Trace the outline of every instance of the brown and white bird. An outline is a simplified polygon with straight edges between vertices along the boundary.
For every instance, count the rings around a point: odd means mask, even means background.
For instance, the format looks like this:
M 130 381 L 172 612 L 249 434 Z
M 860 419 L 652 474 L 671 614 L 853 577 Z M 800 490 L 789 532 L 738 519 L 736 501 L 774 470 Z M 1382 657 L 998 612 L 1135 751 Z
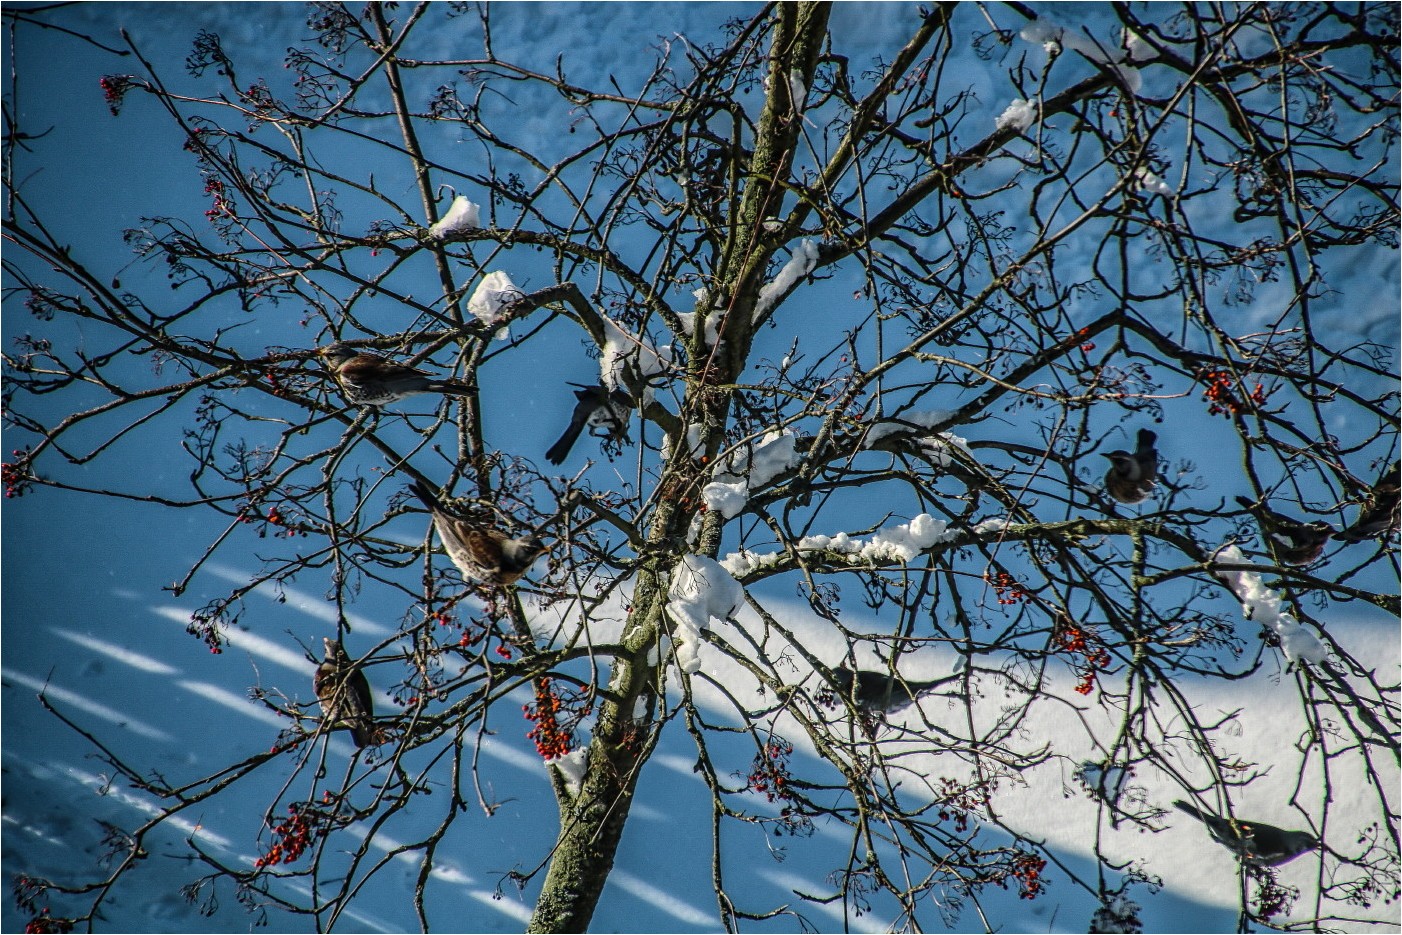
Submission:
M 379 406 L 401 401 L 411 396 L 428 393 L 464 395 L 472 391 L 468 385 L 455 380 L 438 378 L 428 373 L 368 352 L 359 352 L 345 344 L 336 343 L 317 350 L 340 387 L 347 401 L 356 406 Z
M 316 670 L 314 677 L 314 689 L 323 710 L 323 722 L 326 730 L 348 729 L 358 749 L 374 743 L 373 704 L 369 683 L 364 673 L 353 665 L 340 642 L 324 637 L 325 657 Z
M 1318 848 L 1321 842 L 1312 833 L 1304 831 L 1288 831 L 1269 824 L 1225 819 L 1202 811 L 1186 802 L 1179 800 L 1173 803 L 1176 808 L 1203 822 L 1214 839 L 1234 852 L 1247 864 L 1258 867 L 1275 866 L 1285 863 L 1306 852 Z
M 1293 519 L 1242 497 L 1236 497 L 1237 502 L 1255 516 L 1267 540 L 1273 554 L 1280 563 L 1292 565 L 1308 565 L 1317 559 L 1336 530 L 1329 524 L 1322 521 L 1305 522 Z
M 450 558 L 465 578 L 499 586 L 511 585 L 521 578 L 546 548 L 535 536 L 513 538 L 492 526 L 449 512 L 425 484 L 416 480 L 411 488 L 431 513 L 436 530 Z
M 558 465 L 563 463 L 580 435 L 587 427 L 591 434 L 605 439 L 607 443 L 628 440 L 627 430 L 632 404 L 631 398 L 621 390 L 610 391 L 603 385 L 585 386 L 570 384 L 579 387 L 574 393 L 577 399 L 570 423 L 562 435 L 546 453 L 547 460 L 552 464 Z
M 1137 449 L 1133 452 L 1117 450 L 1101 454 L 1112 462 L 1104 478 L 1105 487 L 1110 496 L 1118 502 L 1129 505 L 1138 504 L 1148 497 L 1157 483 L 1158 473 L 1158 454 L 1155 447 L 1156 433 L 1146 429 L 1139 429 L 1137 437 Z
M 838 689 L 844 697 L 850 700 L 862 711 L 896 713 L 913 704 L 917 698 L 940 685 L 944 680 L 924 681 L 902 680 L 889 671 L 853 670 L 841 664 L 833 672 Z
M 1399 506 L 1402 489 L 1401 465 L 1394 463 L 1380 478 L 1369 493 L 1355 522 L 1338 534 L 1338 538 L 1347 541 L 1356 542 L 1392 533 L 1399 526 Z

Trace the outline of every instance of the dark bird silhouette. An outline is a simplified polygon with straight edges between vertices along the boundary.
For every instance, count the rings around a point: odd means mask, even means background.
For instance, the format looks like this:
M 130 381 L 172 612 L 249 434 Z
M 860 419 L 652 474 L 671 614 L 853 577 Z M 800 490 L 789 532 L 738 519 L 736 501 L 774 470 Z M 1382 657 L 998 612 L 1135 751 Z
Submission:
M 1182 800 L 1174 801 L 1175 807 L 1204 823 L 1214 839 L 1234 852 L 1247 864 L 1258 867 L 1275 866 L 1285 863 L 1306 852 L 1318 848 L 1321 842 L 1309 831 L 1288 831 L 1269 824 L 1225 819 L 1202 811 Z
M 1158 454 L 1155 447 L 1156 433 L 1146 429 L 1140 429 L 1137 436 L 1137 449 L 1133 452 L 1117 450 L 1101 454 L 1112 462 L 1104 478 L 1106 490 L 1113 499 L 1127 505 L 1137 504 L 1145 500 L 1157 483 L 1158 473 Z
M 1280 563 L 1292 565 L 1307 565 L 1318 558 L 1335 531 L 1331 525 L 1322 521 L 1302 522 L 1273 511 L 1263 504 L 1257 504 L 1243 497 L 1237 497 L 1237 502 L 1254 515 L 1262 529 L 1273 554 Z
M 364 672 L 354 666 L 340 643 L 324 637 L 325 657 L 316 670 L 314 677 L 314 689 L 323 710 L 323 723 L 327 730 L 348 729 L 356 746 L 361 748 L 374 743 L 373 707 L 370 687 Z
M 428 393 L 464 395 L 472 391 L 468 385 L 455 380 L 438 378 L 430 374 L 371 353 L 359 352 L 345 344 L 337 343 L 318 350 L 332 376 L 336 379 L 347 401 L 356 406 L 379 406 L 401 401 L 411 396 Z
M 925 681 L 901 680 L 892 673 L 883 671 L 859 670 L 854 671 L 845 665 L 841 665 L 834 670 L 835 682 L 842 695 L 850 700 L 862 711 L 896 713 L 910 706 L 920 696 L 941 684 L 941 680 Z
M 627 428 L 632 405 L 631 398 L 621 390 L 610 391 L 603 385 L 585 386 L 569 384 L 580 387 L 574 391 L 577 401 L 569 424 L 562 435 L 546 453 L 547 460 L 552 464 L 558 465 L 563 463 L 581 434 L 588 427 L 591 434 L 613 441 L 628 441 Z
M 1380 478 L 1369 493 L 1355 522 L 1338 534 L 1338 538 L 1353 542 L 1360 541 L 1391 533 L 1397 529 L 1399 524 L 1399 494 L 1402 490 L 1399 476 L 1400 464 L 1395 462 Z
M 537 537 L 513 538 L 494 527 L 448 512 L 429 488 L 421 482 L 415 480 L 412 489 L 432 514 L 434 525 L 450 558 L 466 579 L 502 586 L 516 583 L 546 549 Z

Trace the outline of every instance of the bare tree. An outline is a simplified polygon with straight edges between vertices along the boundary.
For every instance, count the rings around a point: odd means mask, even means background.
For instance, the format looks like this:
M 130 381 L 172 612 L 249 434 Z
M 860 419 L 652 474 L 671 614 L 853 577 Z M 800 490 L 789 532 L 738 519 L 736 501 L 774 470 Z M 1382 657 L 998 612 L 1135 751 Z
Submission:
M 436 4 L 312 8 L 313 41 L 288 51 L 288 75 L 247 76 L 216 34 L 197 37 L 183 92 L 129 40 L 103 85 L 112 109 L 155 105 L 178 127 L 209 200 L 205 218 L 153 217 L 126 237 L 145 265 L 122 275 L 110 244 L 77 246 L 66 221 L 34 210 L 26 179 L 50 155 L 16 99 L 6 100 L 6 303 L 35 317 L 5 352 L 7 432 L 27 438 L 5 473 L 6 494 L 63 508 L 65 491 L 150 500 L 140 476 L 94 490 L 78 473 L 130 433 L 180 433 L 191 460 L 189 495 L 160 502 L 218 518 L 176 595 L 218 554 L 258 548 L 263 573 L 191 615 L 190 631 L 217 652 L 251 588 L 294 578 L 326 580 L 341 619 L 319 687 L 260 683 L 254 696 L 287 723 L 273 750 L 192 779 L 159 779 L 63 711 L 123 781 L 162 798 L 163 812 L 119 834 L 118 860 L 64 880 L 25 880 L 22 906 L 44 891 L 66 914 L 35 925 L 91 927 L 156 828 L 241 784 L 267 784 L 264 860 L 242 867 L 201 849 L 192 899 L 227 881 L 251 907 L 277 906 L 333 929 L 365 881 L 390 865 L 370 845 L 389 817 L 405 809 L 434 813 L 435 830 L 394 850 L 423 857 L 412 899 L 425 931 L 424 889 L 437 856 L 464 848 L 458 816 L 499 805 L 478 779 L 477 746 L 522 686 L 559 806 L 559 837 L 511 879 L 539 889 L 531 931 L 585 931 L 609 874 L 642 770 L 665 731 L 688 731 L 713 805 L 715 905 L 726 930 L 836 901 L 858 914 L 878 900 L 912 931 L 948 923 L 992 885 L 1037 898 L 1050 874 L 1097 897 L 1099 930 L 1138 930 L 1128 886 L 1148 876 L 1100 837 L 1192 820 L 1135 791 L 1132 777 L 1165 777 L 1213 818 L 1270 769 L 1297 775 L 1295 796 L 1268 819 L 1325 841 L 1287 855 L 1319 868 L 1306 892 L 1279 883 L 1261 834 L 1208 829 L 1242 856 L 1241 924 L 1339 926 L 1373 918 L 1362 908 L 1397 896 L 1397 672 L 1354 657 L 1326 625 L 1339 606 L 1357 601 L 1396 614 L 1396 345 L 1358 337 L 1342 278 L 1353 256 L 1396 258 L 1397 9 L 1392 5 L 1106 5 L 1092 28 L 1056 28 L 1020 4 L 889 9 L 909 27 L 903 43 L 881 50 L 829 29 L 830 5 L 782 2 L 716 33 L 656 42 L 654 67 L 634 80 L 516 64 L 493 51 L 491 11 Z M 733 899 L 723 842 L 732 834 L 803 836 L 820 820 L 848 829 L 827 893 L 765 907 Z M 550 341 L 569 332 L 600 364 L 599 386 L 580 389 L 570 475 L 511 443 L 513 386 L 550 361 Z M 1288 673 L 1309 727 L 1272 765 L 1238 762 L 1226 717 L 1193 704 L 1195 687 L 1277 667 Z M 1092 878 L 1004 817 L 1026 776 L 1071 769 L 1098 803 Z M 403 625 L 378 646 L 346 641 L 346 606 L 370 588 L 400 595 Z M 818 655 L 778 604 L 796 592 L 848 648 L 842 659 Z M 327 771 L 325 736 L 349 726 L 363 750 L 340 778 Z M 11 48 L 58 22 L 50 11 L 10 9 Z M 364 673 L 401 703 L 363 721 Z M 1339 814 L 1338 784 L 1366 784 L 1365 813 Z M 256 319 L 287 343 L 253 350 L 238 325 Z M 1028 736 L 1030 718 L 1059 708 L 1059 735 Z M 403 413 L 407 392 L 426 392 L 432 417 Z M 297 779 L 269 784 L 265 767 L 291 758 Z M 441 31 L 453 34 L 471 57 L 440 58 Z M 950 671 L 921 666 L 936 649 L 961 661 Z M 69 401 L 59 420 L 33 414 L 55 398 Z M 311 899 L 290 897 L 285 877 L 307 882 Z M 408 546 L 391 529 L 425 531 Z

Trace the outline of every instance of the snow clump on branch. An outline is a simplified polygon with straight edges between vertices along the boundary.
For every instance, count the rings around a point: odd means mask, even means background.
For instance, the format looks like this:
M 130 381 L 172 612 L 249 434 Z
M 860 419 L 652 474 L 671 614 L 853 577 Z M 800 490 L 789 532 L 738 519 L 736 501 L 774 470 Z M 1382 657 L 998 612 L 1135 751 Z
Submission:
M 744 589 L 719 563 L 708 557 L 695 554 L 684 555 L 674 571 L 668 594 L 667 612 L 674 624 L 675 655 L 678 666 L 683 672 L 694 673 L 700 669 L 699 651 L 702 631 L 709 626 L 710 619 L 727 620 L 738 612 L 744 601 Z
M 480 206 L 461 195 L 457 195 L 447 213 L 429 228 L 428 234 L 435 239 L 445 239 L 452 235 L 481 227 Z
M 769 311 L 778 299 L 789 291 L 802 279 L 810 274 L 816 267 L 819 257 L 819 247 L 815 241 L 806 239 L 800 242 L 798 249 L 780 271 L 774 280 L 762 286 L 760 290 L 754 313 L 755 317 L 760 317 Z
M 1279 593 L 1264 586 L 1261 576 L 1253 571 L 1218 570 L 1215 575 L 1226 583 L 1242 603 L 1242 609 L 1245 617 L 1273 631 L 1279 639 L 1282 651 L 1292 663 L 1303 661 L 1318 664 L 1327 658 L 1328 650 L 1321 640 L 1297 621 L 1293 615 L 1280 611 L 1281 599 Z M 1217 552 L 1216 561 L 1227 564 L 1249 564 L 1248 560 L 1236 545 L 1228 545 Z
M 778 476 L 796 467 L 802 458 L 795 450 L 797 438 L 792 432 L 771 430 L 751 449 L 747 446 L 731 453 L 723 461 L 723 468 L 713 475 L 714 479 L 703 488 L 702 495 L 708 509 L 722 513 L 729 520 L 743 510 L 749 499 L 751 490 L 761 488 Z
M 1035 102 L 1028 100 L 1014 99 L 996 120 L 995 124 L 997 129 L 1011 128 L 1018 132 L 1025 131 L 1036 120 L 1037 112 Z
M 485 276 L 474 291 L 467 304 L 468 311 L 489 328 L 503 323 L 508 317 L 506 313 L 510 305 L 524 297 L 524 294 L 504 271 L 494 271 Z

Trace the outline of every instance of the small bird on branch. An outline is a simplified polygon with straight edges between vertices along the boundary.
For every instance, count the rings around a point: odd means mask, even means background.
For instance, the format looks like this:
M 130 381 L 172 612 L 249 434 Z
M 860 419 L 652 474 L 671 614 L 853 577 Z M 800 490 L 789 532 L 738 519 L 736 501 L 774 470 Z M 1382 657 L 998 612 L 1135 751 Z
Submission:
M 1259 867 L 1276 866 L 1285 863 L 1306 852 L 1318 848 L 1321 843 L 1312 833 L 1304 831 L 1289 831 L 1264 823 L 1225 819 L 1202 811 L 1182 800 L 1173 802 L 1175 807 L 1204 823 L 1214 839 L 1234 852 L 1248 865 Z
M 546 548 L 536 536 L 513 538 L 497 528 L 449 511 L 425 484 L 416 480 L 411 488 L 432 514 L 434 525 L 450 558 L 465 578 L 497 586 L 511 585 L 521 578 Z
M 835 681 L 842 695 L 855 703 L 858 708 L 865 712 L 876 712 L 897 713 L 914 703 L 919 696 L 937 687 L 942 680 L 923 681 L 901 680 L 892 672 L 853 669 L 841 664 L 834 671 Z
M 1158 454 L 1155 447 L 1156 433 L 1146 429 L 1139 429 L 1137 437 L 1137 449 L 1133 452 L 1117 450 L 1101 454 L 1112 462 L 1104 478 L 1105 488 L 1110 496 L 1118 502 L 1129 505 L 1138 504 L 1148 497 L 1158 482 Z
M 473 391 L 468 385 L 456 380 L 439 378 L 425 372 L 367 352 L 359 352 L 345 344 L 337 343 L 318 350 L 328 369 L 339 385 L 345 397 L 352 405 L 380 407 L 416 395 L 431 393 L 466 395 Z
M 622 390 L 609 391 L 604 385 L 587 386 L 568 384 L 579 388 L 574 391 L 577 401 L 568 427 L 545 455 L 550 464 L 562 464 L 583 431 L 588 427 L 590 434 L 606 439 L 605 444 L 628 441 L 627 427 L 633 400 Z
M 1369 493 L 1355 522 L 1338 534 L 1338 538 L 1347 541 L 1356 542 L 1395 532 L 1399 524 L 1399 495 L 1402 491 L 1402 482 L 1399 463 L 1394 463 L 1380 478 Z
M 327 730 L 348 729 L 357 748 L 362 748 L 375 742 L 375 730 L 373 722 L 373 706 L 370 686 L 364 673 L 353 665 L 341 643 L 330 638 L 323 638 L 325 655 L 314 675 L 314 689 L 323 710 L 323 723 Z
M 1296 565 L 1308 565 L 1317 559 L 1336 530 L 1329 524 L 1322 521 L 1305 522 L 1293 519 L 1270 509 L 1262 503 L 1255 503 L 1243 497 L 1236 497 L 1237 502 L 1255 516 L 1276 559 L 1283 564 Z

